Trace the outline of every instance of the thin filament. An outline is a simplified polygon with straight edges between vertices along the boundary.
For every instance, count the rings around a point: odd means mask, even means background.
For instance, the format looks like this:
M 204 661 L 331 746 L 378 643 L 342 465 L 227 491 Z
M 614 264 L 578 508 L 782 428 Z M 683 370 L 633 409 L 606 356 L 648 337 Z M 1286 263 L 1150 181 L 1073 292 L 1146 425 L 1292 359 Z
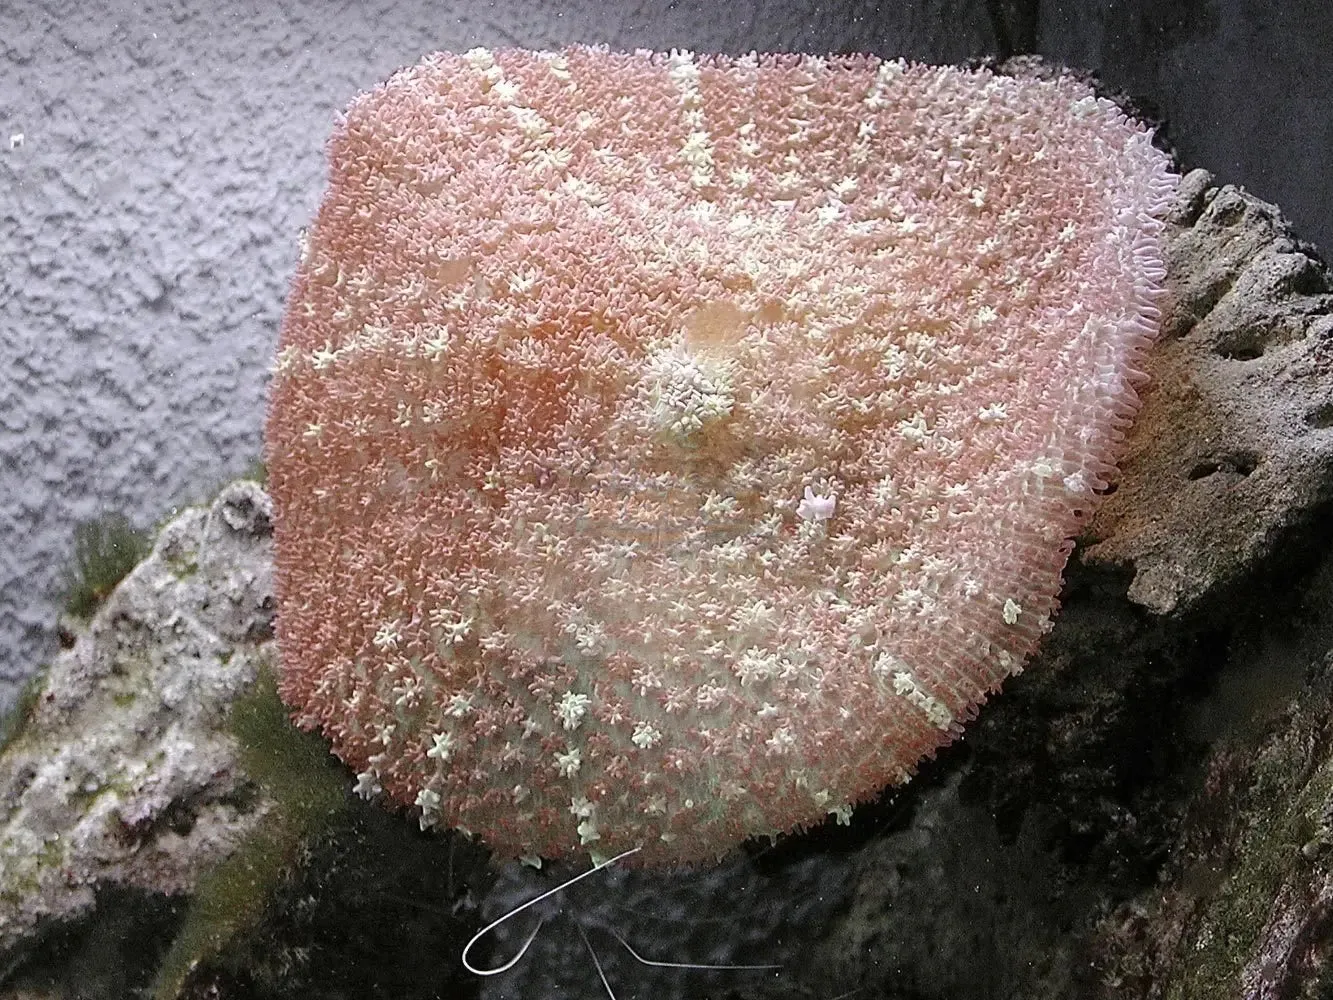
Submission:
M 490 969 L 481 969 L 471 964 L 468 957 L 471 948 L 484 936 L 520 912 L 562 891 L 568 887 L 589 876 L 640 850 L 638 846 L 597 864 L 587 871 L 572 877 L 549 890 L 515 907 L 477 932 L 464 947 L 461 957 L 462 963 L 467 970 L 478 976 L 492 976 L 509 970 L 523 957 L 544 922 L 540 921 L 529 935 L 516 955 L 503 965 Z
M 616 938 L 635 960 L 646 966 L 683 969 L 724 971 L 745 970 L 758 970 L 781 969 L 781 964 L 707 964 L 683 963 L 651 960 L 642 956 L 617 932 L 609 928 L 605 928 L 610 934 Z
M 576 927 L 594 964 L 596 970 L 610 1000 L 618 1000 L 607 979 L 601 964 L 582 926 L 576 923 Z

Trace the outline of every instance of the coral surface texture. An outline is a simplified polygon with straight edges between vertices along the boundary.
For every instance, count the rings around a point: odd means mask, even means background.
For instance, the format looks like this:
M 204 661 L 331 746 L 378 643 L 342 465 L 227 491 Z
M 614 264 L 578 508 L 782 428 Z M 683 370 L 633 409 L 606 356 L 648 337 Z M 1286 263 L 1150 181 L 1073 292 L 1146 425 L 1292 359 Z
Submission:
M 330 183 L 295 278 L 275 369 L 266 442 L 275 520 L 282 688 L 303 726 L 320 728 L 359 775 L 358 790 L 418 808 L 422 824 L 469 829 L 502 856 L 639 853 L 641 863 L 712 860 L 746 838 L 817 822 L 909 777 L 1032 652 L 1050 623 L 1072 537 L 1092 514 L 1135 410 L 1142 357 L 1161 323 L 1163 214 L 1176 184 L 1148 129 L 1072 78 L 1034 79 L 857 57 L 713 57 L 574 49 L 435 55 L 353 102 L 330 144 Z

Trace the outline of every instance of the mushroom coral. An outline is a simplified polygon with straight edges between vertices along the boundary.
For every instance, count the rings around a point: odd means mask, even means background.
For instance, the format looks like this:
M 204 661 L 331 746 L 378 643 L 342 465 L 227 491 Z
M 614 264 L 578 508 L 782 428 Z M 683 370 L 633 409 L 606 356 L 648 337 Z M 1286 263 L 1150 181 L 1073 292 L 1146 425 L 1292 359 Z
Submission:
M 294 279 L 272 383 L 266 447 L 275 514 L 281 690 L 302 726 L 320 728 L 358 775 L 358 791 L 418 807 L 422 824 L 465 828 L 503 857 L 639 850 L 636 863 L 700 862 L 721 856 L 745 838 L 806 826 L 908 778 L 1030 654 L 1050 624 L 1073 536 L 1093 511 L 1137 405 L 1138 366 L 1157 329 L 1164 274 L 1160 219 L 1176 180 L 1146 128 L 1072 78 L 1030 79 L 857 56 L 703 56 L 577 48 L 434 54 L 353 101 L 329 144 L 330 181 Z

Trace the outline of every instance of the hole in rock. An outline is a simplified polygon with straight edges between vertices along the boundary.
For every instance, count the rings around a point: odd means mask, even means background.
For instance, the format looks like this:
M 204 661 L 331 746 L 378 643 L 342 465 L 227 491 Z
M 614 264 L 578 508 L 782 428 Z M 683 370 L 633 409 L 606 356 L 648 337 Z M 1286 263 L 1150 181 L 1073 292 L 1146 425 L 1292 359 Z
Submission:
M 1217 346 L 1218 355 L 1228 360 L 1247 361 L 1255 360 L 1263 356 L 1266 346 L 1257 331 L 1245 331 L 1222 340 Z
M 1305 415 L 1305 422 L 1312 428 L 1321 429 L 1333 427 L 1333 401 L 1320 406 Z
M 1248 454 L 1229 454 L 1203 460 L 1195 464 L 1188 474 L 1188 480 L 1195 481 L 1221 474 L 1234 479 L 1239 479 L 1249 476 L 1258 465 L 1258 457 Z

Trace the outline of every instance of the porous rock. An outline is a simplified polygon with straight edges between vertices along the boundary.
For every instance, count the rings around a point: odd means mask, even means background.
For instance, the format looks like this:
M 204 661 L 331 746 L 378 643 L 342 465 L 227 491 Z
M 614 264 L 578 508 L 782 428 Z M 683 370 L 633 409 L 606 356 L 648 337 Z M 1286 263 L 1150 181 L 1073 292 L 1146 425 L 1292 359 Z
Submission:
M 1095 516 L 1082 557 L 1089 563 L 1132 567 L 1130 599 L 1156 613 L 1186 612 L 1263 563 L 1316 506 L 1328 501 L 1333 480 L 1333 345 L 1333 280 L 1313 249 L 1294 236 L 1277 208 L 1232 185 L 1216 185 L 1210 173 L 1197 169 L 1185 177 L 1173 212 L 1166 251 L 1172 297 L 1165 311 L 1162 335 L 1149 359 L 1150 382 L 1141 394 L 1142 408 L 1121 464 L 1121 484 Z
M 190 892 L 202 870 L 231 853 L 268 811 L 270 803 L 252 787 L 238 765 L 238 748 L 224 725 L 229 705 L 252 686 L 259 666 L 271 657 L 272 555 L 269 499 L 258 484 L 242 480 L 227 486 L 210 506 L 187 509 L 163 527 L 150 554 L 117 588 L 67 650 L 58 655 L 44 676 L 25 727 L 0 758 L 0 954 L 11 953 L 50 926 L 87 914 L 101 893 L 118 888 L 168 895 Z

